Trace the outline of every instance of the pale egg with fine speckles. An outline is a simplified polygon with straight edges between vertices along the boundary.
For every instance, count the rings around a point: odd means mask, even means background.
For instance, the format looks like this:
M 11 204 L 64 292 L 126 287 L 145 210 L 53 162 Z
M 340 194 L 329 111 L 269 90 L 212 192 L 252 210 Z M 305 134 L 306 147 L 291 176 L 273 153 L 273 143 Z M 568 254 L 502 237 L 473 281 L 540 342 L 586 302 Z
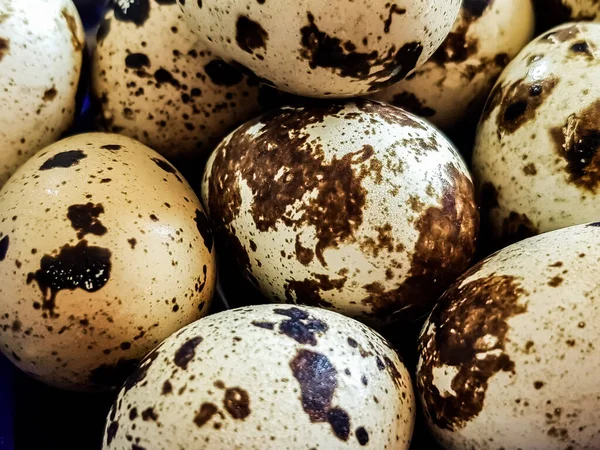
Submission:
M 0 192 L 0 350 L 22 370 L 42 381 L 58 387 L 79 390 L 107 389 L 119 386 L 143 356 L 171 333 L 206 314 L 213 296 L 216 274 L 213 238 L 203 209 L 193 191 L 179 173 L 160 155 L 131 138 L 112 134 L 93 133 L 79 135 L 57 142 L 35 155 L 15 173 Z
M 39 0 L 33 1 L 11 0 L 0 0 L 0 98 L 0 138 L 2 145 L 0 152 L 0 188 L 15 170 L 37 151 L 54 142 L 69 128 L 75 115 L 77 90 L 81 68 L 84 45 L 84 32 L 75 6 L 71 0 Z
M 203 177 L 202 200 L 213 223 L 222 255 L 232 256 L 245 276 L 270 300 L 325 307 L 379 326 L 398 320 L 412 320 L 426 312 L 439 294 L 467 268 L 474 253 L 479 218 L 470 175 L 461 157 L 445 137 L 425 121 L 390 105 L 363 100 L 346 103 L 319 103 L 275 110 L 247 123 L 228 136 L 211 155 Z
M 527 239 L 502 250 L 469 270 L 442 296 L 425 325 L 419 341 L 419 359 L 416 376 L 416 386 L 430 429 L 444 449 L 452 450 L 501 448 L 537 450 L 558 449 L 600 449 L 600 398 L 598 394 L 598 368 L 600 364 L 600 328 L 600 287 L 598 282 L 600 222 L 570 227 Z
M 179 2 L 191 26 L 206 47 L 225 60 L 245 69 L 281 90 L 308 97 L 351 97 L 376 91 L 403 79 L 428 59 L 447 36 L 459 12 L 460 0 L 357 0 L 353 1 L 335 0 L 324 2 L 320 0 L 203 0 Z
M 147 0 L 143 2 L 118 2 L 106 14 L 98 32 L 98 43 L 95 53 L 92 77 L 95 94 L 100 100 L 102 112 L 100 123 L 108 130 L 135 138 L 159 152 L 182 170 L 204 160 L 217 143 L 236 126 L 262 112 L 261 104 L 271 99 L 271 88 L 267 88 L 216 57 L 209 50 L 198 44 L 197 39 L 183 20 L 183 15 L 175 1 Z
M 503 69 L 532 38 L 534 29 L 534 14 L 531 0 L 464 0 L 462 5 L 460 14 L 451 32 L 441 46 L 428 61 L 407 79 L 373 95 L 374 99 L 391 103 L 425 118 L 435 125 L 445 130 L 463 127 L 466 121 L 476 122 L 483 108 L 486 98 Z
M 596 220 L 600 213 L 600 176 L 598 171 L 600 143 L 598 135 L 600 120 L 600 89 L 597 81 L 600 76 L 600 23 L 579 22 L 561 25 L 541 35 L 526 46 L 504 71 L 491 93 L 479 123 L 472 161 L 473 173 L 481 200 L 483 224 L 489 237 L 503 243 L 509 243 L 543 232 Z
M 386 450 L 405 450 L 409 448 L 415 417 L 415 401 L 409 373 L 397 354 L 380 335 L 358 322 L 335 313 L 316 308 L 281 305 L 262 305 L 227 311 L 204 318 L 186 327 L 167 339 L 147 356 L 122 388 L 108 415 L 103 442 L 103 450 L 127 450 L 139 448 L 170 450 L 175 448 L 202 449 L 308 450 L 317 448 L 334 450 L 366 448 Z

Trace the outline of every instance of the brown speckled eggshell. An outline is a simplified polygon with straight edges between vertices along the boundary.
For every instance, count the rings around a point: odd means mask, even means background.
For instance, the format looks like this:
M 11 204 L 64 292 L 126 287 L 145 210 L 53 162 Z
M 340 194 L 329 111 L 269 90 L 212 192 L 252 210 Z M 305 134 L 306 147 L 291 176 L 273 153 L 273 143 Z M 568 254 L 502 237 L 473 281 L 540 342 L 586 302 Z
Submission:
M 72 123 L 75 114 L 76 96 L 82 61 L 82 52 L 84 48 L 84 33 L 77 11 L 71 0 L 38 0 L 34 1 L 2 0 L 0 4 L 0 98 L 0 139 L 2 146 L 0 153 L 0 188 L 18 167 L 36 152 L 59 139 Z
M 598 277 L 600 232 L 599 223 L 566 228 L 522 241 L 502 250 L 471 269 L 443 295 L 424 327 L 419 346 L 420 357 L 416 378 L 417 388 L 432 431 L 444 448 L 451 450 L 518 449 L 538 450 L 557 449 L 600 449 L 600 399 L 598 395 L 598 368 L 600 363 L 599 330 L 600 312 Z
M 324 97 L 349 97 L 376 91 L 402 79 L 427 60 L 447 36 L 457 16 L 460 5 L 460 0 L 399 0 L 391 3 L 386 0 L 333 0 L 325 2 L 321 0 L 211 0 L 193 1 L 179 1 L 194 30 L 207 47 L 227 61 L 241 66 L 282 90 L 303 96 Z
M 531 0 L 472 0 L 463 2 L 459 16 L 451 32 L 442 45 L 426 63 L 407 79 L 373 95 L 373 98 L 394 104 L 427 119 L 436 126 L 446 130 L 464 126 L 464 121 L 470 121 L 475 123 L 484 106 L 485 100 L 498 76 L 504 68 L 532 38 L 534 27 L 534 14 Z
M 60 141 L 41 151 L 17 171 L 0 192 L 0 291 L 0 348 L 22 370 L 51 385 L 72 389 L 99 389 L 119 386 L 140 358 L 171 333 L 206 314 L 213 295 L 216 273 L 213 240 L 201 205 L 191 189 L 176 170 L 158 154 L 136 141 L 119 135 L 94 133 L 80 135 Z
M 479 218 L 469 173 L 460 156 L 445 137 L 425 121 L 390 105 L 362 100 L 352 102 L 281 108 L 247 123 L 228 136 L 211 156 L 206 167 L 202 188 L 202 199 L 219 235 L 223 253 L 234 256 L 244 275 L 272 301 L 298 303 L 327 307 L 377 326 L 400 319 L 412 319 L 426 311 L 437 297 L 468 265 L 474 252 Z
M 117 132 L 140 140 L 168 158 L 183 170 L 190 162 L 202 160 L 231 129 L 260 112 L 259 95 L 265 89 L 255 80 L 250 80 L 238 70 L 218 59 L 199 43 L 183 19 L 183 14 L 175 3 L 154 0 L 131 4 L 125 9 L 117 5 L 107 13 L 98 33 L 98 44 L 94 59 L 93 84 L 95 93 L 102 105 L 102 121 L 107 130 Z
M 600 77 L 600 24 L 579 22 L 562 25 L 542 35 L 530 43 L 504 71 L 489 97 L 478 128 L 472 166 L 483 209 L 482 214 L 491 237 L 509 242 L 525 238 L 535 234 L 598 219 L 600 212 L 600 177 L 598 173 L 598 132 L 600 121 L 600 89 L 597 81 Z
M 263 305 L 227 311 L 199 320 L 169 338 L 147 356 L 138 369 L 126 382 L 108 415 L 103 450 L 129 450 L 133 447 L 166 450 L 177 448 L 198 449 L 287 449 L 291 450 L 364 448 L 404 450 L 409 448 L 415 417 L 415 401 L 409 373 L 394 351 L 382 337 L 360 323 L 331 312 L 313 308 L 278 305 Z

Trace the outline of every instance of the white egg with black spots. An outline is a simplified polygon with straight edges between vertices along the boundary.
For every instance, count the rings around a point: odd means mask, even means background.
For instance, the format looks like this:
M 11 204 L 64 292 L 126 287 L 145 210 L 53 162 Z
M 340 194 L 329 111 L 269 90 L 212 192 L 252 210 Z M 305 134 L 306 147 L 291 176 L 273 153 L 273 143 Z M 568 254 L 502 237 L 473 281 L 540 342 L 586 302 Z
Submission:
M 76 96 L 81 68 L 84 45 L 84 32 L 75 6 L 71 0 L 41 0 L 33 1 L 11 0 L 0 0 L 0 93 L 0 138 L 2 145 L 0 152 L 0 188 L 18 167 L 39 150 L 56 141 L 70 127 L 76 112 Z
M 424 314 L 443 290 L 467 268 L 474 253 L 479 218 L 469 173 L 459 154 L 445 137 L 425 121 L 390 105 L 363 100 L 347 103 L 332 103 L 284 108 L 270 112 L 244 125 L 228 136 L 212 154 L 205 170 L 202 187 L 202 200 L 214 225 L 223 256 L 233 257 L 244 274 L 269 300 L 326 307 L 377 326 L 402 319 L 408 321 Z
M 600 177 L 598 171 L 600 143 L 598 132 L 600 121 L 600 88 L 596 82 L 600 75 L 600 23 L 580 22 L 562 25 L 540 36 L 525 47 L 502 74 L 490 95 L 479 124 L 472 162 L 472 168 L 481 200 L 482 218 L 490 237 L 499 243 L 512 242 L 543 232 L 598 219 L 600 212 Z
M 503 448 L 536 450 L 567 449 L 579 450 L 600 448 L 600 436 L 597 425 L 600 420 L 600 401 L 597 391 L 597 379 L 600 362 L 600 331 L 596 324 L 600 322 L 600 292 L 598 282 L 598 269 L 600 265 L 600 223 L 562 229 L 525 240 L 502 250 L 468 271 L 443 295 L 425 325 L 419 343 L 419 360 L 416 376 L 416 386 L 430 429 L 443 448 L 450 450 Z
M 166 340 L 143 360 L 138 369 L 126 382 L 108 415 L 103 444 L 103 450 L 130 450 L 133 441 L 137 448 L 168 450 L 175 448 L 200 449 L 288 449 L 292 450 L 369 448 L 402 450 L 409 448 L 415 417 L 415 401 L 409 373 L 395 352 L 381 336 L 360 323 L 335 313 L 315 308 L 280 305 L 263 305 L 227 311 L 204 318 L 186 327 Z
M 465 121 L 476 123 L 493 84 L 504 68 L 532 38 L 535 19 L 531 0 L 471 0 L 463 2 L 459 16 L 447 38 L 429 60 L 407 79 L 373 95 L 374 99 L 388 102 L 425 118 L 438 127 L 448 130 L 464 125 Z
M 350 97 L 376 91 L 403 79 L 428 59 L 447 36 L 457 16 L 460 5 L 460 0 L 402 0 L 391 3 L 386 0 L 330 1 L 325 3 L 315 0 L 258 1 L 254 0 L 204 0 L 180 2 L 193 30 L 208 48 L 223 59 L 252 73 L 281 90 L 304 96 L 321 97 Z
M 205 46 L 201 45 L 183 20 L 183 15 L 176 3 L 157 0 L 146 0 L 142 2 L 120 2 L 108 11 L 99 29 L 97 47 L 94 58 L 93 87 L 102 107 L 101 122 L 106 129 L 135 138 L 156 150 L 183 170 L 190 164 L 201 161 L 231 129 L 261 112 L 259 95 L 261 100 L 267 90 L 256 81 L 248 78 L 239 71 L 214 56 Z
M 163 158 L 147 147 L 127 137 L 110 134 L 93 133 L 79 135 L 57 142 L 35 155 L 15 173 L 0 192 L 0 291 L 0 350 L 25 372 L 46 383 L 67 389 L 86 390 L 118 387 L 143 356 L 171 333 L 206 314 L 213 295 L 216 275 L 215 250 L 207 219 L 195 194 L 178 172 Z

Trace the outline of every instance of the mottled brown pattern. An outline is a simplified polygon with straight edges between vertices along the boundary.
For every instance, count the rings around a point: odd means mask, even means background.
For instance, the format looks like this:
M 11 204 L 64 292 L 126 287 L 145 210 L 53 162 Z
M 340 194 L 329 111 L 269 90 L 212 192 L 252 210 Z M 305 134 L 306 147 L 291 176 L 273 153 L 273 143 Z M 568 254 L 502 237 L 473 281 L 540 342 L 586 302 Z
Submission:
M 4 38 L 0 38 L 0 61 L 2 60 L 5 55 L 9 53 L 10 49 L 10 43 L 9 39 Z
M 502 99 L 500 105 L 500 109 L 496 121 L 497 126 L 500 133 L 513 134 L 525 124 L 535 120 L 538 109 L 545 101 L 549 97 L 559 81 L 555 76 L 548 76 L 547 78 L 533 82 L 527 82 L 523 79 L 518 80 L 508 86 L 503 88 Z
M 476 239 L 479 227 L 479 214 L 474 199 L 474 189 L 471 181 L 451 163 L 445 168 L 450 181 L 442 194 L 441 205 L 427 208 L 415 224 L 419 237 L 411 256 L 411 265 L 407 278 L 395 289 L 385 291 L 382 285 L 375 283 L 365 286 L 368 296 L 362 300 L 363 304 L 371 306 L 376 316 L 389 320 L 395 312 L 408 307 L 414 308 L 414 313 L 423 313 L 451 282 L 467 268 L 475 252 Z
M 391 103 L 395 106 L 400 107 L 419 116 L 424 117 L 433 117 L 437 112 L 433 109 L 424 105 L 422 101 L 414 94 L 409 92 L 403 92 L 395 95 L 394 96 Z
M 85 43 L 80 40 L 78 34 L 78 26 L 76 18 L 71 15 L 66 9 L 63 9 L 61 13 L 66 22 L 71 34 L 71 40 L 75 51 L 79 52 L 79 51 L 83 50 Z
M 301 280 L 287 280 L 285 286 L 285 294 L 287 302 L 295 303 L 299 303 L 311 306 L 320 307 L 331 307 L 331 303 L 323 299 L 320 293 L 329 291 L 342 289 L 347 280 L 347 277 L 332 280 L 329 276 L 322 274 L 313 274 L 314 278 Z
M 566 163 L 567 180 L 571 183 L 584 190 L 595 192 L 600 182 L 600 100 L 597 100 L 581 111 L 570 115 L 564 125 L 550 129 L 550 135 L 554 142 L 556 151 Z
M 463 284 L 464 280 L 481 269 L 481 263 L 458 280 L 442 297 L 432 313 L 428 323 L 434 328 L 428 331 L 420 338 L 419 347 L 421 366 L 417 376 L 417 383 L 423 396 L 425 412 L 436 426 L 446 430 L 455 431 L 463 427 L 480 413 L 483 407 L 489 380 L 498 372 L 515 372 L 515 364 L 505 352 L 505 342 L 509 327 L 507 321 L 512 317 L 526 312 L 526 306 L 519 301 L 524 292 L 516 277 L 492 274 Z M 441 392 L 435 384 L 434 368 L 451 367 L 457 371 L 451 382 L 452 392 Z M 485 338 L 492 335 L 493 339 Z

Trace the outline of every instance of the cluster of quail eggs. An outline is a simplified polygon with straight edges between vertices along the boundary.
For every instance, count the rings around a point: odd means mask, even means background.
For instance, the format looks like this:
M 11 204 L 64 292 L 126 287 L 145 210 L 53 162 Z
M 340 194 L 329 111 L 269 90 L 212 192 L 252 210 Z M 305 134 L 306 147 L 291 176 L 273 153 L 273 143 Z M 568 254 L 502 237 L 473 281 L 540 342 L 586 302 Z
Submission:
M 73 391 L 115 391 L 116 399 L 107 416 L 101 448 L 105 450 L 193 449 L 410 449 L 600 449 L 600 402 L 596 386 L 600 355 L 600 285 L 596 279 L 600 263 L 600 32 L 598 0 L 331 0 L 115 0 L 94 33 L 86 35 L 72 0 L 0 1 L 0 136 L 4 138 L 0 158 L 0 351 L 21 370 L 44 383 Z M 82 108 L 82 62 L 89 61 L 93 132 L 72 133 L 75 117 Z M 213 314 L 216 302 L 240 307 Z M 422 443 L 421 428 L 437 442 Z

